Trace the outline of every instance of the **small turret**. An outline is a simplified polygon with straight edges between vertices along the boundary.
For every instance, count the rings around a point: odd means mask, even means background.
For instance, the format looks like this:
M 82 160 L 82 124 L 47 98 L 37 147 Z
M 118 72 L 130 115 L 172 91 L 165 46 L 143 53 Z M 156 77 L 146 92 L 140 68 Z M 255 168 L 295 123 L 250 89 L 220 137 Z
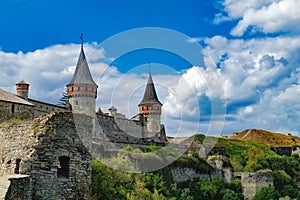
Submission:
M 21 81 L 20 82 L 16 84 L 16 87 L 17 95 L 25 99 L 26 100 L 28 100 L 29 88 L 30 84 L 27 83 L 23 80 Z

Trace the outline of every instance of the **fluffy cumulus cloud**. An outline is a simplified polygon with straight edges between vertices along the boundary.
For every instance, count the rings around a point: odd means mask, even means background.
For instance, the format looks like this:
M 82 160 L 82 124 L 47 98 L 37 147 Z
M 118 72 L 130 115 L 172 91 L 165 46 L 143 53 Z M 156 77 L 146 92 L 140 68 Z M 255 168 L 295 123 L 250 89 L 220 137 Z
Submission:
M 231 34 L 235 36 L 240 36 L 244 35 L 246 31 L 251 30 L 251 32 L 260 31 L 266 33 L 276 33 L 280 32 L 299 33 L 300 29 L 298 25 L 300 18 L 300 14 L 298 10 L 300 6 L 300 1 L 296 0 L 253 0 L 245 1 L 225 0 L 222 5 L 223 9 L 222 13 L 217 14 L 215 18 L 215 22 L 217 23 L 228 20 L 232 20 L 237 19 L 239 23 L 232 29 Z
M 14 87 L 17 82 L 24 80 L 30 84 L 30 98 L 38 99 L 43 101 L 47 101 L 53 103 L 57 103 L 62 94 L 65 90 L 65 86 L 71 78 L 75 68 L 80 50 L 80 46 L 75 44 L 70 44 L 66 45 L 55 45 L 44 49 L 40 49 L 33 52 L 23 53 L 24 52 L 12 53 L 0 52 L 0 65 L 2 72 L 0 82 L 1 87 L 15 94 L 15 89 Z M 93 45 L 85 45 L 86 55 L 91 54 L 91 62 L 94 59 L 100 59 L 104 57 L 104 50 L 94 48 Z M 96 72 L 97 68 L 95 67 L 91 72 Z M 99 66 L 103 68 L 105 66 Z
M 276 131 L 280 131 L 284 130 L 297 133 L 300 129 L 297 120 L 300 116 L 299 104 L 299 79 L 300 75 L 299 70 L 300 61 L 299 57 L 300 49 L 300 37 L 296 36 L 290 37 L 283 37 L 252 39 L 245 40 L 239 39 L 230 39 L 220 36 L 205 39 L 207 46 L 203 49 L 206 56 L 206 65 L 212 67 L 211 63 L 215 63 L 215 71 L 218 71 L 223 82 L 223 86 L 225 93 L 225 100 L 227 108 L 227 118 L 224 131 L 227 132 L 234 131 L 233 127 L 243 129 L 256 127 Z

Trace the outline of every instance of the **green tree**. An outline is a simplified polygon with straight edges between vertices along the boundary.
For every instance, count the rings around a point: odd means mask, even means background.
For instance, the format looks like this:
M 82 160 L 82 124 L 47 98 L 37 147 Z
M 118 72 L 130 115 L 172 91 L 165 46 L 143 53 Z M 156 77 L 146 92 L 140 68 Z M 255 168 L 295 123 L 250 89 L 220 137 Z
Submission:
M 172 200 L 174 199 L 175 200 L 192 200 L 194 199 L 191 195 L 190 197 L 190 192 L 189 188 L 181 188 L 183 189 L 178 188 L 176 183 L 175 183 L 171 185 L 170 192 L 170 196 Z
M 280 191 L 280 195 L 284 197 L 287 196 L 291 197 L 293 199 L 300 199 L 300 196 L 299 189 L 291 185 L 286 185 L 282 188 L 284 189 Z
M 67 91 L 64 91 L 61 98 L 60 99 L 57 105 L 62 106 L 66 106 L 67 105 L 69 101 L 68 98 Z
M 223 200 L 240 200 L 241 198 L 237 193 L 232 190 L 228 189 L 223 189 L 222 191 L 221 189 L 222 199 Z
M 264 151 L 256 147 L 251 147 L 247 156 L 248 160 L 247 159 L 247 163 L 244 169 L 245 170 L 247 171 L 254 172 L 259 170 L 268 168 L 268 164 L 265 158 L 266 158 L 266 155 Z
M 277 171 L 273 171 L 272 174 L 273 178 L 274 186 L 278 191 L 282 191 L 284 187 L 284 186 L 292 184 L 293 182 L 292 178 L 284 171 L 282 170 L 275 170 Z
M 264 187 L 254 196 L 253 200 L 278 200 L 280 198 L 280 194 L 279 193 L 275 188 L 276 187 Z

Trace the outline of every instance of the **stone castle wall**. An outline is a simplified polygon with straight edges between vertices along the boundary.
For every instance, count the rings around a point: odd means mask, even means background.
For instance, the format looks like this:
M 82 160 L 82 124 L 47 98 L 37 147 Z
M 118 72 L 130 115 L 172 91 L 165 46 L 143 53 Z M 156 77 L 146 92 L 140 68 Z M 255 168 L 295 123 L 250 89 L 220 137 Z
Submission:
M 34 114 L 33 113 L 33 106 L 20 104 L 8 102 L 0 101 L 0 122 L 2 122 L 2 121 L 16 117 L 17 118 L 29 119 L 33 119 Z
M 192 180 L 192 179 L 197 177 L 198 178 L 201 180 L 210 180 L 216 178 L 223 179 L 221 180 L 227 181 L 224 174 L 221 170 L 217 170 L 217 169 L 209 173 L 202 173 L 198 172 L 194 169 L 186 167 L 176 167 L 170 169 L 172 174 L 172 176 L 175 182 L 183 182 L 188 180 Z
M 234 173 L 237 178 L 238 176 L 241 180 L 242 189 L 243 195 L 245 200 L 252 200 L 255 195 L 264 187 L 271 187 L 273 186 L 273 182 L 272 171 L 270 170 L 261 170 L 254 173 L 246 172 L 242 172 Z
M 17 173 L 30 175 L 33 187 L 32 198 L 35 199 L 89 199 L 89 186 L 91 178 L 91 157 L 89 153 L 82 143 L 76 132 L 76 127 L 73 120 L 72 113 L 51 113 L 47 115 L 36 119 L 34 121 L 20 124 L 0 124 L 0 146 L 5 148 L 0 149 L 0 174 L 10 174 Z M 14 180 L 16 185 L 18 180 Z
M 29 102 L 35 105 L 33 108 L 33 114 L 34 118 L 36 118 L 43 115 L 47 114 L 51 112 L 62 112 L 66 110 L 64 107 L 59 106 L 42 102 L 30 99 L 28 99 Z
M 33 106 L 15 103 L 14 102 L 0 101 L 0 123 L 5 120 L 7 120 L 13 118 L 27 119 L 31 119 L 31 120 L 40 116 L 47 114 L 51 112 L 60 112 L 65 111 L 67 110 L 63 107 L 38 101 L 29 99 L 27 101 L 35 105 Z
M 151 137 L 144 137 L 148 135 L 146 126 L 141 126 L 140 122 L 135 121 L 127 119 L 120 119 L 105 115 L 97 115 L 97 125 L 99 126 L 98 130 L 104 135 L 106 139 L 116 143 L 133 144 L 149 145 L 152 144 L 158 145 L 162 145 L 162 146 L 166 144 L 166 134 L 163 125 L 161 130 L 158 134 Z
M 30 176 L 25 176 L 21 177 L 11 178 L 9 179 L 11 183 L 5 197 L 6 200 L 30 200 L 32 199 L 32 195 L 33 189 L 32 180 Z

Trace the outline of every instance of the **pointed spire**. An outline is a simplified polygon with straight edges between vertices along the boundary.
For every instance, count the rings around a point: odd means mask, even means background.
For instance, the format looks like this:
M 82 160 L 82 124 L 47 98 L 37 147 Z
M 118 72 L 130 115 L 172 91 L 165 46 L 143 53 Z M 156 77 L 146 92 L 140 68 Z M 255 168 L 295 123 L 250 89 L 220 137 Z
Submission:
M 162 104 L 158 99 L 155 88 L 150 71 L 150 63 L 149 65 L 149 74 L 147 83 L 144 95 L 142 100 L 139 105 L 149 105 L 158 104 L 162 105 Z
M 83 49 L 83 34 L 82 32 L 80 36 L 81 42 L 81 46 Z
M 151 67 L 150 62 L 148 62 L 148 63 L 148 70 L 150 75 L 151 73 L 150 67 Z
M 97 86 L 97 85 L 94 81 L 91 75 L 88 64 L 86 58 L 83 48 L 83 42 L 81 45 L 81 49 L 79 57 L 77 63 L 75 71 L 72 79 L 67 86 L 69 85 L 80 84 L 88 85 Z M 82 42 L 83 40 L 82 36 L 81 34 Z

